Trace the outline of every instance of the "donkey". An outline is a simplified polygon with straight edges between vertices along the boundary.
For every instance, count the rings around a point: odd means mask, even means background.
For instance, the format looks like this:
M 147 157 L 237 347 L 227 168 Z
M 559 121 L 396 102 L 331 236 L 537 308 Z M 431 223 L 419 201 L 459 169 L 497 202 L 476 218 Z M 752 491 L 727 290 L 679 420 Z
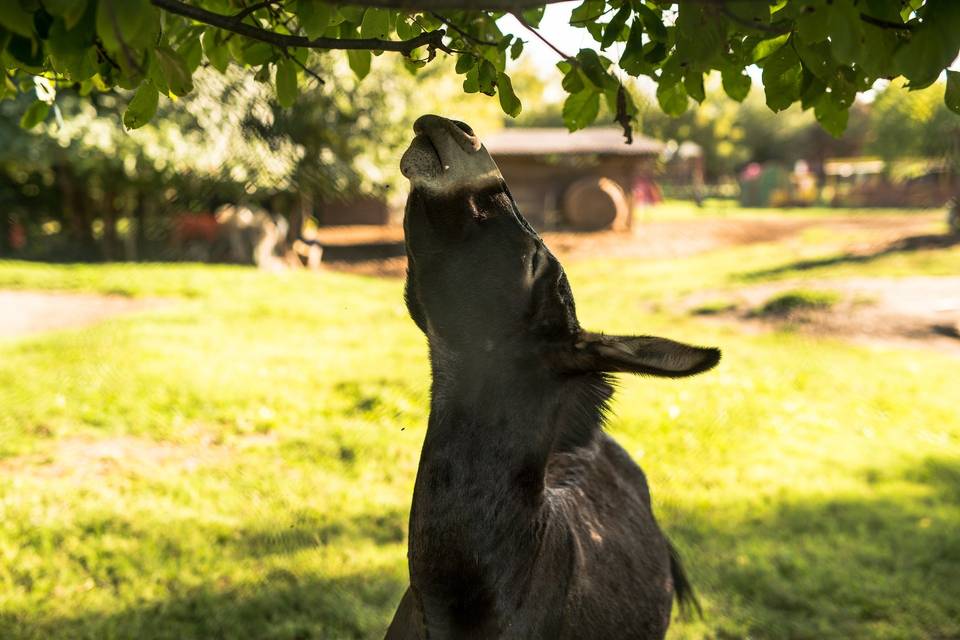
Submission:
M 572 293 L 561 265 L 521 215 L 495 163 L 467 124 L 427 114 L 414 123 L 414 138 L 399 167 L 412 184 L 404 219 L 408 266 L 405 295 L 410 316 L 427 337 L 432 374 L 431 408 L 412 500 L 408 555 L 410 582 L 386 635 L 387 640 L 488 639 L 657 639 L 665 636 L 675 595 L 682 606 L 697 603 L 677 555 L 657 525 L 644 473 L 602 429 L 614 371 L 680 378 L 710 369 L 720 360 L 719 350 L 690 346 L 662 338 L 602 335 L 580 329 Z

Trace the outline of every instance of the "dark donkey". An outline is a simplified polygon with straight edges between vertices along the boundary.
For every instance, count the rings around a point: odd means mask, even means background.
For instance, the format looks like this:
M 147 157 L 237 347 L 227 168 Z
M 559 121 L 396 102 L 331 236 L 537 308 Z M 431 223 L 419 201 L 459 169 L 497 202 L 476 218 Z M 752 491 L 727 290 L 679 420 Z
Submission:
M 387 639 L 546 638 L 593 639 L 662 638 L 668 627 L 674 595 L 682 605 L 694 599 L 677 556 L 655 522 L 644 473 L 601 428 L 612 389 L 609 372 L 627 372 L 672 377 L 691 375 L 712 368 L 720 358 L 719 350 L 689 346 L 661 338 L 609 336 L 584 332 L 578 324 L 572 294 L 561 265 L 521 215 L 495 164 L 468 125 L 428 114 L 414 124 L 415 139 L 401 161 L 401 171 L 413 183 L 404 219 L 408 260 L 406 299 L 411 317 L 428 338 L 432 371 L 431 410 L 412 502 L 408 550 L 410 585 L 387 633 Z

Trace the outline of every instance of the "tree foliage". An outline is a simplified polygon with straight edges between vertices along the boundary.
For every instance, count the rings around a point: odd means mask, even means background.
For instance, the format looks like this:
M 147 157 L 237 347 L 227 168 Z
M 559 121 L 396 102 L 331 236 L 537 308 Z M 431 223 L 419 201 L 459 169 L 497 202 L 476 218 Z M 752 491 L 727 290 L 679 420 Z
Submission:
M 351 5 L 310 0 L 8 0 L 0 9 L 0 46 L 5 75 L 0 92 L 7 97 L 35 91 L 37 98 L 21 119 L 24 127 L 34 126 L 49 116 L 57 87 L 71 82 L 83 93 L 121 87 L 135 92 L 122 121 L 133 129 L 153 119 L 161 95 L 171 99 L 191 93 L 196 70 L 205 65 L 224 73 L 232 64 L 249 70 L 259 80 L 272 82 L 280 105 L 292 105 L 306 77 L 322 78 L 312 67 L 311 50 L 344 50 L 352 72 L 361 80 L 371 71 L 371 57 L 385 53 L 402 56 L 407 67 L 414 72 L 442 54 L 454 56 L 465 92 L 498 95 L 502 110 L 513 117 L 523 109 L 507 71 L 507 59 L 521 57 L 525 41 L 502 30 L 500 19 L 511 12 L 533 37 L 544 39 L 537 27 L 545 9 L 534 0 L 417 0 L 359 0 Z M 704 76 L 713 69 L 721 72 L 723 89 L 733 100 L 745 100 L 752 84 L 745 70 L 753 64 L 761 67 L 766 105 L 775 113 L 796 104 L 814 113 L 821 126 L 835 136 L 844 132 L 855 95 L 869 89 L 877 79 L 904 77 L 910 90 L 928 87 L 938 79 L 960 52 L 960 1 L 943 0 L 585 0 L 571 13 L 570 24 L 589 33 L 596 45 L 575 52 L 564 50 L 566 43 L 548 43 L 563 58 L 558 65 L 568 95 L 562 114 L 570 130 L 588 126 L 597 118 L 602 100 L 628 133 L 638 110 L 623 85 L 631 77 L 647 76 L 656 83 L 658 104 L 667 115 L 678 116 L 687 109 L 689 97 L 701 103 L 705 97 Z M 944 102 L 960 114 L 960 74 L 948 71 Z

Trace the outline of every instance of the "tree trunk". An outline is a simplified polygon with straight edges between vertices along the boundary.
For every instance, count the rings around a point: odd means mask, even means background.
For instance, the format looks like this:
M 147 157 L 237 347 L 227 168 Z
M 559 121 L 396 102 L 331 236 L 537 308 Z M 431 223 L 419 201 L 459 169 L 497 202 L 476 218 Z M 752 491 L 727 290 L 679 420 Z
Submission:
M 91 259 L 95 254 L 96 249 L 92 231 L 92 221 L 90 217 L 86 195 L 77 186 L 75 178 L 68 164 L 58 164 L 55 168 L 56 178 L 61 191 L 65 222 L 64 229 L 66 233 L 75 243 L 76 248 L 75 255 L 84 259 Z
M 148 199 L 146 197 L 144 191 L 141 190 L 138 194 L 135 214 L 135 239 L 133 244 L 134 250 L 134 260 L 142 261 L 145 259 L 146 241 L 146 232 Z
M 103 259 L 108 262 L 112 262 L 116 259 L 117 251 L 116 217 L 117 212 L 116 205 L 116 194 L 111 191 L 107 191 L 104 196 L 102 208 L 103 222 L 102 253 Z

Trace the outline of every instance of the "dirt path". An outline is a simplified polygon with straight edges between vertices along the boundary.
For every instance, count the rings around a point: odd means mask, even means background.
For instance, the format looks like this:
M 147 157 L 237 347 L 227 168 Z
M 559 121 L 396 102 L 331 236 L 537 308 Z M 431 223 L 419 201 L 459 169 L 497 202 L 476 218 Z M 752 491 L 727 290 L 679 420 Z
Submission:
M 51 330 L 88 326 L 117 315 L 155 308 L 164 305 L 165 301 L 153 299 L 136 299 L 120 296 L 106 296 L 93 294 L 0 290 L 0 338 L 14 337 Z
M 658 259 L 682 257 L 731 246 L 784 240 L 816 227 L 837 236 L 865 232 L 872 242 L 884 243 L 900 237 L 922 234 L 943 217 L 938 212 L 929 214 L 817 217 L 745 218 L 655 221 L 638 221 L 631 232 L 545 232 L 542 237 L 552 251 L 563 260 L 589 259 L 597 256 L 642 259 Z M 406 267 L 403 246 L 403 231 L 401 227 L 350 226 L 324 228 L 317 238 L 324 247 L 324 261 L 328 268 L 360 274 L 390 277 L 403 277 Z
M 704 292 L 685 300 L 686 307 L 693 312 L 706 303 L 728 302 L 730 307 L 711 315 L 721 321 L 734 322 L 751 332 L 788 326 L 808 334 L 840 337 L 862 343 L 903 345 L 930 348 L 960 356 L 960 276 L 915 276 L 899 278 L 864 278 L 788 280 L 747 287 L 730 292 Z M 783 315 L 758 314 L 757 310 L 777 295 L 796 290 L 825 292 L 838 295 L 838 301 L 826 309 L 796 309 Z

